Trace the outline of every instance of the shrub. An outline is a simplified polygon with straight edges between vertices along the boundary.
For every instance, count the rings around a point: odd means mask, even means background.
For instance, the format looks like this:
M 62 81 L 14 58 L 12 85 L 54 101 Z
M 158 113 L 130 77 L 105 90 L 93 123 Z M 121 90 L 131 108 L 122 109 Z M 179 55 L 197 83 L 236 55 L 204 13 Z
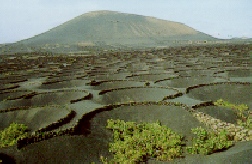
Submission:
M 4 147 L 13 146 L 19 139 L 27 136 L 27 132 L 26 131 L 28 127 L 26 125 L 22 124 L 12 123 L 8 128 L 3 130 L 4 131 L 0 131 L 0 147 Z
M 157 160 L 161 160 L 166 161 L 171 160 L 176 157 L 180 157 L 182 153 L 182 146 L 181 148 L 182 141 L 182 137 L 166 127 L 167 126 L 161 126 L 161 123 L 157 121 L 157 122 L 152 124 L 144 123 L 137 124 L 134 122 L 129 122 L 125 123 L 125 122 L 118 119 L 116 120 L 108 119 L 106 128 L 113 130 L 114 134 L 114 142 L 109 144 L 109 152 L 112 152 L 114 154 L 114 158 L 111 162 L 122 162 L 129 163 L 142 161 L 146 160 L 147 156 L 151 156 L 157 159 Z M 101 161 L 106 163 L 106 161 L 102 155 L 101 157 Z
M 192 147 L 188 147 L 186 148 L 189 154 L 205 154 L 203 155 L 211 154 L 218 151 L 226 149 L 232 146 L 233 145 L 233 141 L 230 141 L 229 138 L 228 133 L 224 130 L 221 131 L 219 135 L 218 135 L 211 131 L 207 131 L 204 129 L 200 127 L 197 128 L 193 129 L 192 130 L 193 134 L 195 134 L 198 136 L 195 138 L 193 138 L 193 143 Z
M 114 142 L 109 143 L 109 152 L 114 153 L 114 159 L 108 162 L 108 159 L 100 155 L 100 160 L 104 163 L 133 163 L 147 160 L 147 157 L 152 157 L 157 159 L 155 160 L 168 161 L 172 160 L 178 157 L 182 157 L 182 146 L 186 143 L 183 141 L 183 137 L 175 133 L 175 132 L 163 125 L 157 119 L 156 123 L 142 123 L 138 124 L 135 122 L 125 122 L 122 120 L 118 120 L 108 119 L 106 128 L 113 130 L 114 134 Z M 233 141 L 229 140 L 230 139 L 227 132 L 223 129 L 218 135 L 212 131 L 207 131 L 199 127 L 192 130 L 193 134 L 195 134 L 198 136 L 193 138 L 193 143 L 192 147 L 186 147 L 187 152 L 190 154 L 211 154 L 215 152 L 223 150 L 233 146 Z

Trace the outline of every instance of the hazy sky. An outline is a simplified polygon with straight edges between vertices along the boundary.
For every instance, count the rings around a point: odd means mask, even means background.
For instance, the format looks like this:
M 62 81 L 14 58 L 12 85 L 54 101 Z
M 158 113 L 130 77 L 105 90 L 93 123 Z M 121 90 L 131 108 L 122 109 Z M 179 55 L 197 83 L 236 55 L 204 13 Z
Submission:
M 141 15 L 148 16 L 153 16 L 162 19 L 184 23 L 189 26 L 197 30 L 211 35 L 218 38 L 230 38 L 230 34 L 233 37 L 248 37 L 252 38 L 252 0 L 125 0 L 127 1 L 119 0 L 0 0 L 0 43 L 10 43 L 29 38 L 44 32 L 65 22 L 79 15 L 96 10 L 109 10 Z

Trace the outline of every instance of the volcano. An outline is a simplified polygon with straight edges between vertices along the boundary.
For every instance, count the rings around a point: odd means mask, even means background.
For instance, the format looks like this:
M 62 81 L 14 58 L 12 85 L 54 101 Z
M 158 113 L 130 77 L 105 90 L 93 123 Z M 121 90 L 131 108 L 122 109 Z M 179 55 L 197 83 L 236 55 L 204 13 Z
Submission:
M 216 39 L 204 33 L 198 31 L 182 23 L 158 19 L 154 17 L 144 16 L 139 15 L 122 13 L 114 11 L 106 11 L 94 11 L 78 16 L 73 19 L 66 22 L 61 25 L 51 29 L 48 31 L 35 36 L 31 38 L 19 41 L 18 43 L 35 46 L 49 44 L 78 44 L 89 45 L 100 44 L 111 45 L 115 44 L 128 45 L 156 45 L 163 42 L 178 40 L 213 40 Z

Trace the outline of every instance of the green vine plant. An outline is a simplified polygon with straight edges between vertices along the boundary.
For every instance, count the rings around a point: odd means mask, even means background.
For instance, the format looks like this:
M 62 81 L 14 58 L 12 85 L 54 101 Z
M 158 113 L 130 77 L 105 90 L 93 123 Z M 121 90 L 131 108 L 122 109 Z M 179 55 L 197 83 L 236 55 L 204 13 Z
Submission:
M 3 147 L 7 147 L 15 145 L 20 138 L 27 137 L 28 135 L 26 131 L 29 128 L 26 125 L 22 124 L 21 124 L 14 123 L 10 124 L 8 128 L 7 128 L 2 131 L 0 131 L 0 145 L 1 149 Z
M 154 158 L 159 161 L 170 161 L 176 158 L 183 157 L 182 152 L 183 154 L 182 148 L 185 144 L 184 137 L 180 135 L 163 125 L 161 125 L 161 122 L 157 120 L 156 123 L 142 123 L 138 124 L 135 122 L 125 122 L 122 120 L 118 120 L 108 119 L 106 128 L 114 131 L 113 138 L 115 142 L 109 143 L 109 152 L 113 153 L 114 158 L 108 162 L 108 159 L 101 155 L 100 158 L 101 161 L 106 164 L 115 163 L 134 163 L 142 161 L 146 161 L 150 157 Z M 216 134 L 211 131 L 206 131 L 200 127 L 195 129 L 191 131 L 199 137 L 193 138 L 193 145 L 190 147 L 186 147 L 187 152 L 190 154 L 210 154 L 233 146 L 233 142 L 229 140 L 228 134 L 223 130 L 220 134 Z
M 252 114 L 249 110 L 248 106 L 243 104 L 239 105 L 229 103 L 231 102 L 225 101 L 222 99 L 220 99 L 215 102 L 214 101 L 214 105 L 219 106 L 227 107 L 232 109 L 236 111 L 237 117 L 237 124 L 244 127 L 248 129 L 252 129 Z
M 221 131 L 219 135 L 211 131 L 207 131 L 204 129 L 200 127 L 193 129 L 192 130 L 193 134 L 195 134 L 198 136 L 195 138 L 193 138 L 193 143 L 192 147 L 188 147 L 186 148 L 189 154 L 202 154 L 206 155 L 211 154 L 217 152 L 221 150 L 224 150 L 232 146 L 233 146 L 234 143 L 229 138 L 228 132 L 224 130 Z

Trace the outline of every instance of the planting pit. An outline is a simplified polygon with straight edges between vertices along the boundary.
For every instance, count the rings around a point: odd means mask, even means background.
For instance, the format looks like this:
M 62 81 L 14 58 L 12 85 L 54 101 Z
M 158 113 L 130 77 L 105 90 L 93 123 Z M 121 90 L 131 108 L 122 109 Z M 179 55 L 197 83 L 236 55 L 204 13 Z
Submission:
M 174 95 L 179 92 L 178 91 L 178 90 L 170 88 L 164 88 L 152 87 L 154 88 L 149 87 L 147 88 L 143 87 L 137 88 L 133 87 L 131 88 L 124 88 L 116 90 L 111 91 L 113 92 L 108 92 L 102 96 L 102 100 L 103 102 L 108 104 L 112 104 L 116 102 L 138 101 L 162 101 L 165 96 Z

